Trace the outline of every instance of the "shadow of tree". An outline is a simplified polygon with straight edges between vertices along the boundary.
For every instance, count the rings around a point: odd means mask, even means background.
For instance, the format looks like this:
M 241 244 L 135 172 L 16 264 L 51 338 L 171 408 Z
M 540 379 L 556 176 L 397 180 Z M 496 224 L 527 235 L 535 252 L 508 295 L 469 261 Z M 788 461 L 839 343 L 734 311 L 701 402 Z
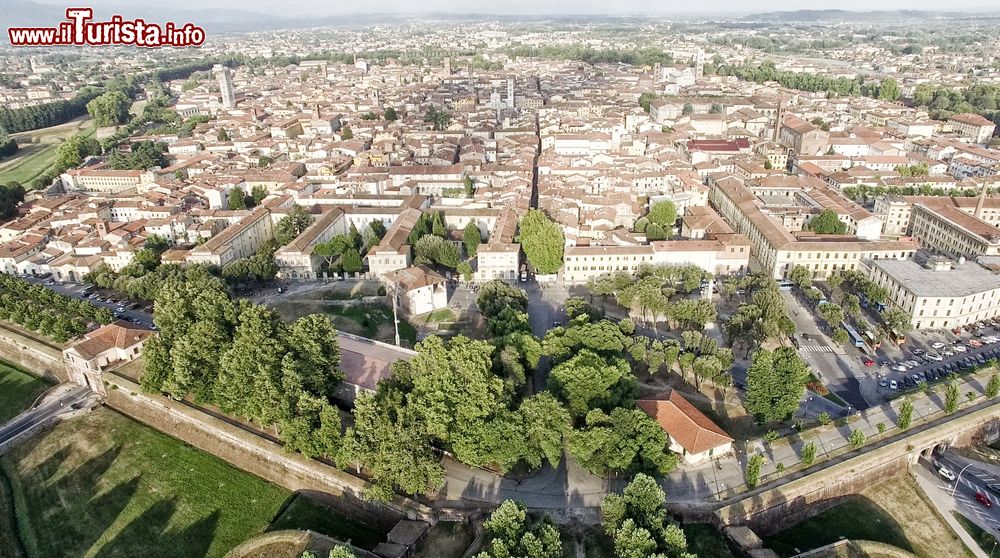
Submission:
M 170 498 L 154 503 L 122 529 L 116 536 L 97 551 L 95 558 L 130 558 L 138 556 L 145 558 L 176 558 L 200 556 L 206 556 L 213 539 L 221 514 L 218 510 L 178 531 L 171 531 L 167 528 L 178 507 L 176 499 Z

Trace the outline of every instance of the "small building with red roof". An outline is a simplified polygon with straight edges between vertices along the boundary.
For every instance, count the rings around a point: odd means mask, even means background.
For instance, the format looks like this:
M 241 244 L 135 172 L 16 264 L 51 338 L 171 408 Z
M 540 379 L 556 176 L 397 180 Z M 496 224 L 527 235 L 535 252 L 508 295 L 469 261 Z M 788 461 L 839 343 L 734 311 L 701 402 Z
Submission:
M 652 399 L 639 400 L 635 403 L 659 424 L 667 434 L 670 440 L 670 450 L 680 455 L 685 463 L 695 465 L 732 452 L 734 440 L 723 430 L 676 391 L 671 389 Z

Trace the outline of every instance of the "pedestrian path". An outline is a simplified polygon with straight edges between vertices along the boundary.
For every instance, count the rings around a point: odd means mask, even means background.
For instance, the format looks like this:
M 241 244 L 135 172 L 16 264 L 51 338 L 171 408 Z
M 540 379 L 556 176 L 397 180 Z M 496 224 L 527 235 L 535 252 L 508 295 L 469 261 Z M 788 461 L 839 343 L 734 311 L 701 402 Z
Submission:
M 834 353 L 833 349 L 829 346 L 825 345 L 802 345 L 799 350 L 803 352 L 810 353 Z

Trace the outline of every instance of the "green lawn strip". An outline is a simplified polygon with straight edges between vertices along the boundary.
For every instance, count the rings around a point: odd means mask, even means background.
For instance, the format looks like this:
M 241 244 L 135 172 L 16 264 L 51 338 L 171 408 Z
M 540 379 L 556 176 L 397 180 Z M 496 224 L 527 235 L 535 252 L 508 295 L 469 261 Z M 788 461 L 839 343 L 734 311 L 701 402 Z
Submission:
M 177 556 L 203 556 L 221 558 L 227 551 L 248 538 L 262 532 L 291 493 L 286 490 L 240 470 L 222 460 L 107 409 L 99 409 L 86 416 L 56 426 L 0 458 L 0 462 L 11 483 L 22 540 L 29 557 L 78 556 L 165 558 Z
M 996 539 L 989 533 L 963 515 L 957 512 L 952 512 L 952 514 L 965 531 L 972 537 L 983 551 L 991 558 L 1000 558 L 1000 549 L 997 548 Z
M 20 369 L 16 365 L 0 359 L 0 424 L 3 424 L 26 409 L 45 391 L 50 387 L 48 383 Z
M 841 538 L 881 542 L 901 548 L 909 552 L 913 551 L 911 545 L 894 519 L 878 506 L 861 496 L 853 496 L 836 506 L 781 532 L 764 538 L 765 547 L 772 549 L 781 556 L 791 556 L 835 542 Z
M 288 529 L 311 530 L 367 550 L 373 550 L 380 542 L 384 542 L 386 534 L 370 527 L 364 523 L 298 493 L 266 530 L 275 531 Z

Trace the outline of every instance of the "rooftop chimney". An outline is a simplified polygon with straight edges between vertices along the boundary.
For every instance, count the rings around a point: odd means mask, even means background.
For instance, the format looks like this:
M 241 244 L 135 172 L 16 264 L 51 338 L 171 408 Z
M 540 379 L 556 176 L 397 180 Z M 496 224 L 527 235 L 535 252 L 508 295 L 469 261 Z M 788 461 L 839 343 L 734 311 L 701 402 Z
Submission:
M 982 219 L 982 217 L 985 201 L 987 194 L 987 188 L 985 183 L 980 183 L 981 192 L 975 209 L 974 216 L 978 219 Z

